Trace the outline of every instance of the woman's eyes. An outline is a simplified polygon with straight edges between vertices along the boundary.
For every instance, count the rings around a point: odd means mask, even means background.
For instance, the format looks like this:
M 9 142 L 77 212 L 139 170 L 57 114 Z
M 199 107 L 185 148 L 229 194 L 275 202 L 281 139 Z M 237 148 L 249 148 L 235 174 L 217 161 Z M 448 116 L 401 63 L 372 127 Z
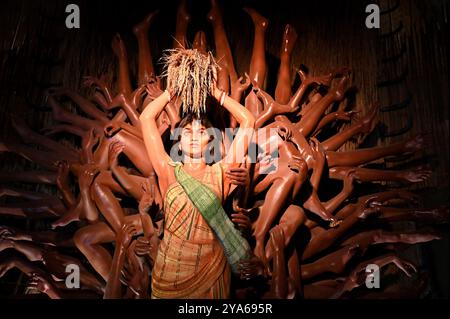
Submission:
M 193 132 L 189 130 L 184 130 L 182 133 L 183 136 L 188 136 L 193 134 Z M 200 130 L 197 134 L 204 135 L 208 134 L 207 130 L 202 130 L 204 129 Z

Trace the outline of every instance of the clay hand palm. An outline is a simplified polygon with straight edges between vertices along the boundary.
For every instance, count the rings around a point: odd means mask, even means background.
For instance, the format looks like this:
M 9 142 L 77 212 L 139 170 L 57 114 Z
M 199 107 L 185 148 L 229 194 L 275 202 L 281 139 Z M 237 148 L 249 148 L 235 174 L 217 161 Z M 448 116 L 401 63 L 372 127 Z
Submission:
M 52 290 L 54 290 L 54 288 L 51 282 L 41 274 L 33 273 L 28 284 L 29 287 L 33 287 L 42 292 L 42 293 L 46 293 Z
M 244 77 L 239 77 L 236 81 L 231 83 L 232 91 L 236 92 L 240 94 L 246 90 L 247 90 L 251 83 L 251 81 L 247 73 L 245 73 L 245 80 L 242 84 L 242 79 L 243 81 Z
M 127 224 L 127 223 L 122 226 L 122 228 L 117 235 L 116 239 L 116 243 L 124 248 L 128 248 L 132 240 L 133 236 L 135 236 L 137 232 L 136 226 L 132 224 Z
M 160 96 L 163 92 L 160 87 L 160 80 L 158 77 L 156 80 L 149 83 L 145 86 L 145 89 L 147 93 L 147 97 L 153 100 Z
M 92 183 L 95 177 L 99 172 L 99 168 L 94 164 L 86 164 L 82 166 L 81 172 L 79 176 L 79 183 L 81 188 L 85 188 L 90 186 Z
M 0 243 L 2 240 L 9 239 L 14 239 L 14 235 L 15 237 L 17 232 L 12 228 L 8 226 L 2 226 L 4 225 L 0 226 Z
M 321 168 L 324 166 L 326 158 L 325 151 L 323 147 L 319 141 L 315 138 L 311 138 L 310 142 L 311 146 L 311 148 L 315 162 L 316 168 Z
M 132 292 L 139 296 L 146 291 L 149 285 L 149 269 L 145 266 L 141 268 L 138 258 L 134 253 L 129 253 L 122 272 L 122 277 L 121 279 L 122 283 L 129 287 Z
M 247 209 L 242 208 L 238 206 L 235 209 L 235 213 L 231 213 L 231 219 L 234 224 L 238 226 L 238 229 L 242 232 L 240 233 L 246 234 L 250 233 L 250 231 L 252 227 L 251 215 L 254 210 L 253 208 Z
M 249 259 L 240 262 L 239 265 L 240 278 L 242 279 L 249 280 L 257 276 L 261 276 L 265 274 L 265 267 L 262 261 L 255 256 L 254 256 Z
M 248 187 L 250 184 L 250 177 L 248 169 L 244 167 L 240 167 L 236 168 L 232 168 L 226 171 L 225 174 L 226 176 L 229 180 L 231 184 L 237 185 L 244 186 Z
M 70 170 L 70 166 L 68 162 L 65 160 L 61 160 L 63 161 L 58 161 L 55 163 L 58 168 L 57 183 L 59 185 L 66 185 L 69 183 L 68 176 Z
M 125 147 L 123 144 L 117 141 L 115 141 L 110 144 L 108 152 L 108 162 L 110 167 L 112 168 L 117 166 L 118 164 L 118 158 L 119 156 L 123 151 Z
M 100 136 L 94 131 L 96 130 L 92 128 L 83 136 L 82 143 L 82 148 L 85 150 L 90 150 L 99 142 L 100 138 Z
M 162 202 L 162 198 L 160 194 L 156 180 L 154 175 L 150 175 L 150 177 L 144 181 L 142 185 L 143 195 L 139 203 L 139 213 L 148 213 L 151 207 L 155 205 L 159 206 L 160 208 L 163 207 Z

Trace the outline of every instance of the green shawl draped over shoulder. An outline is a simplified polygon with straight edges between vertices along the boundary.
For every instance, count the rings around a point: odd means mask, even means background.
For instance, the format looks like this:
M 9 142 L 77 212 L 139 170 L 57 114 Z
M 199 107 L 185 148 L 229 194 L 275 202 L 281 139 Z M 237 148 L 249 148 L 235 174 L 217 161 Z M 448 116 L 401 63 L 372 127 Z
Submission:
M 187 173 L 183 168 L 181 162 L 175 165 L 175 178 L 182 187 L 191 201 L 211 228 L 224 249 L 224 252 L 233 272 L 239 274 L 238 266 L 240 261 L 250 258 L 251 254 L 251 250 L 247 241 L 240 233 L 226 214 L 217 195 L 208 187 Z

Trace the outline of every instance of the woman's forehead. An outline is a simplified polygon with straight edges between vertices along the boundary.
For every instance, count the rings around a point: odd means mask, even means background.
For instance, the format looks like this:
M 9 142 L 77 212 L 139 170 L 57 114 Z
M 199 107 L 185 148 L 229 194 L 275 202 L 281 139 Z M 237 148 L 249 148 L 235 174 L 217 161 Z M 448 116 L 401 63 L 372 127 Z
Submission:
M 201 122 L 200 120 L 193 120 L 192 122 L 188 124 L 184 127 L 182 128 L 185 129 L 198 129 L 205 128 L 205 127 Z

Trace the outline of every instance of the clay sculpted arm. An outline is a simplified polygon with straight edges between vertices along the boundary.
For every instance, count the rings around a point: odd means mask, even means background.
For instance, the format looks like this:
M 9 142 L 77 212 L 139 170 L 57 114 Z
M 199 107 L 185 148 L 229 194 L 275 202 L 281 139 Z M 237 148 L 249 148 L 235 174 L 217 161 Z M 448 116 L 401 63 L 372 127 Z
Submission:
M 111 270 L 109 276 L 107 284 L 105 290 L 104 299 L 116 299 L 121 297 L 121 287 L 120 278 L 123 267 L 125 260 L 127 250 L 131 242 L 132 238 L 137 232 L 135 226 L 128 224 L 124 224 L 121 230 L 118 234 L 116 238 L 116 246 L 112 262 Z
M 115 141 L 110 144 L 109 149 L 108 158 L 109 162 L 109 166 L 113 174 L 117 179 L 120 185 L 134 198 L 139 199 L 141 196 L 141 189 L 140 184 L 135 181 L 134 179 L 130 178 L 130 174 L 127 172 L 126 168 L 118 165 L 118 156 L 122 153 L 125 146 L 121 142 Z
M 58 188 L 62 195 L 62 197 L 64 204 L 68 207 L 70 207 L 76 204 L 76 200 L 75 197 L 70 188 L 69 179 L 70 168 L 68 162 L 66 161 L 60 161 L 56 163 L 56 164 L 58 168 L 58 174 L 56 179 L 56 183 Z

